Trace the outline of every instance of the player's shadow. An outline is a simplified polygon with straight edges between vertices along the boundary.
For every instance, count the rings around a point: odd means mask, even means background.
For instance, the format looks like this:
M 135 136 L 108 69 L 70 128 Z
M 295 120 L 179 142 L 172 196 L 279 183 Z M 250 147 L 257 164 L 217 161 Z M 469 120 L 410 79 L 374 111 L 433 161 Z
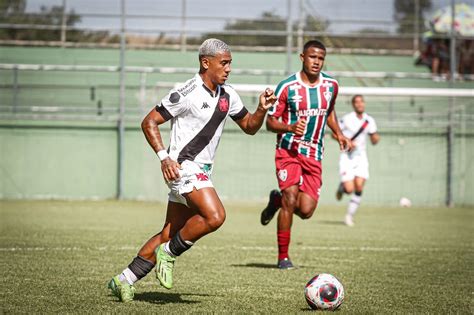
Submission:
M 156 292 L 144 292 L 135 294 L 134 300 L 138 301 L 142 301 L 150 303 L 163 305 L 164 304 L 195 304 L 200 303 L 200 301 L 190 300 L 186 299 L 186 297 L 206 297 L 211 295 L 206 294 L 184 293 L 180 294 L 180 293 Z
M 253 268 L 272 269 L 278 269 L 276 264 L 258 263 L 249 263 L 245 264 L 233 264 L 229 266 L 236 267 Z M 309 266 L 303 266 L 299 265 L 294 269 L 299 269 L 306 268 Z
M 346 224 L 342 221 L 332 220 L 321 220 L 316 222 L 319 224 L 328 225 L 336 225 L 341 226 L 339 225 L 344 225 Z
M 233 264 L 230 266 L 235 267 L 241 267 L 256 268 L 273 269 L 277 269 L 277 268 L 276 264 L 257 263 L 248 263 L 246 264 Z

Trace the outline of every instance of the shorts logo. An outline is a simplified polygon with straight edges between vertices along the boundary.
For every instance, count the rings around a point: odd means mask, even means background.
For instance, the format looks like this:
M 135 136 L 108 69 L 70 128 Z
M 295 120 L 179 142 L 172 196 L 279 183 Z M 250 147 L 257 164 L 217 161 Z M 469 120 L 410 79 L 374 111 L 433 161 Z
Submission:
M 227 98 L 223 97 L 221 97 L 218 102 L 219 110 L 222 112 L 227 112 L 229 109 L 229 104 Z
M 285 169 L 286 170 L 281 170 L 278 172 L 278 176 L 281 181 L 286 181 L 287 177 L 288 173 L 287 175 L 287 170 Z
M 209 179 L 208 175 L 207 175 L 204 173 L 199 173 L 195 175 L 197 176 L 196 177 L 198 181 L 208 181 Z
M 318 196 L 320 196 L 321 188 L 318 188 L 317 193 Z
M 185 186 L 191 184 L 191 181 L 189 180 L 185 180 L 184 184 L 183 185 Z

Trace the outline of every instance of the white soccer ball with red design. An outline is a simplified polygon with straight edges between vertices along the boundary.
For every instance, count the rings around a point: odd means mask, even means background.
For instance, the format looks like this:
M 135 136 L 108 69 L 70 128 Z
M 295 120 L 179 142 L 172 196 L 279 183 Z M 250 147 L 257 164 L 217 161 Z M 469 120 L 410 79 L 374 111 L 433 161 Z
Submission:
M 337 278 L 332 275 L 328 274 L 319 274 L 314 277 L 306 284 L 305 291 L 305 297 L 308 304 L 312 309 L 325 310 L 335 310 L 342 304 L 344 297 L 344 290 L 343 286 Z

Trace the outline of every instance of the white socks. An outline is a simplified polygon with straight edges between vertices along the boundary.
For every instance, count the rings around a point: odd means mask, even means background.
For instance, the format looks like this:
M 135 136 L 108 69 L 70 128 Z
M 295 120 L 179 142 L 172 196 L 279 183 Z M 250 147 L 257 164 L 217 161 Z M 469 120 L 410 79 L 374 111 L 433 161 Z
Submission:
M 120 281 L 122 282 L 126 281 L 128 284 L 133 285 L 138 279 L 134 273 L 128 268 L 125 268 L 122 273 L 118 276 Z
M 360 204 L 361 198 L 361 196 L 359 195 L 353 194 L 349 203 L 347 210 L 347 214 L 351 216 L 354 216 Z

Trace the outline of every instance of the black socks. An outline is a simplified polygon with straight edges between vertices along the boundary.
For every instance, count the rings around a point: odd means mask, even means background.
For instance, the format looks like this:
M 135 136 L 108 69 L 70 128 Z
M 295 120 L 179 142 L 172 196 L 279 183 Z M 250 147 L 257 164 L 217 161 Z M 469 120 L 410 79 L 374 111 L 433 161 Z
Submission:
M 192 242 L 183 240 L 181 237 L 179 232 L 170 240 L 169 245 L 169 249 L 171 253 L 175 256 L 179 256 L 183 253 L 189 249 L 190 249 L 193 244 Z
M 128 267 L 133 273 L 137 278 L 139 280 L 147 275 L 153 268 L 155 264 L 150 261 L 143 258 L 143 257 L 138 256 L 133 259 L 133 260 L 129 265 Z

